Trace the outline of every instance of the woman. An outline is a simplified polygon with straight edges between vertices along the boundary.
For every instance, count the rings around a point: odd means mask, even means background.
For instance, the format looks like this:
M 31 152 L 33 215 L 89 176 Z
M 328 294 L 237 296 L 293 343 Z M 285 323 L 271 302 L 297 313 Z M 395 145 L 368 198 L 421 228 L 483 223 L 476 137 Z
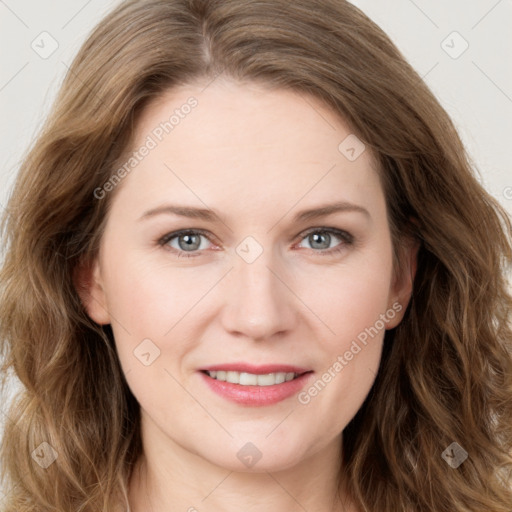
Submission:
M 11 407 L 2 445 L 3 476 L 10 488 L 3 511 L 313 510 L 318 511 L 509 511 L 511 502 L 512 378 L 510 307 L 505 271 L 512 259 L 510 218 L 475 179 L 464 148 L 447 114 L 383 32 L 351 4 L 339 1 L 137 0 L 124 2 L 95 29 L 76 57 L 45 127 L 21 169 L 4 222 L 7 250 L 2 272 L 1 335 L 6 370 L 13 369 L 25 387 Z

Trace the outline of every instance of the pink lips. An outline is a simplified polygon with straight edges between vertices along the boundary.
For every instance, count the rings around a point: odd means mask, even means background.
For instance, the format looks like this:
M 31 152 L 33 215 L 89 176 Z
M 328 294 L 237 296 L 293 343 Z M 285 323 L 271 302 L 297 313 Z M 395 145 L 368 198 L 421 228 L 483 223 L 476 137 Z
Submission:
M 213 371 L 232 371 L 243 372 L 260 375 L 271 373 L 286 372 L 292 372 L 297 374 L 301 374 L 310 371 L 307 369 L 289 365 L 284 365 L 270 364 L 257 366 L 246 363 L 232 363 L 230 364 L 224 364 L 211 366 L 202 368 L 202 370 Z
M 211 390 L 217 394 L 231 401 L 241 405 L 254 406 L 262 406 L 275 404 L 299 392 L 306 384 L 313 372 L 304 368 L 288 365 L 277 365 L 273 364 L 257 366 L 244 363 L 215 365 L 203 368 L 200 372 L 201 377 Z M 269 386 L 261 386 L 255 385 L 247 386 L 220 381 L 210 377 L 205 371 L 230 371 L 245 372 L 258 375 L 281 372 L 298 374 L 298 377 L 290 381 L 286 381 L 282 383 Z

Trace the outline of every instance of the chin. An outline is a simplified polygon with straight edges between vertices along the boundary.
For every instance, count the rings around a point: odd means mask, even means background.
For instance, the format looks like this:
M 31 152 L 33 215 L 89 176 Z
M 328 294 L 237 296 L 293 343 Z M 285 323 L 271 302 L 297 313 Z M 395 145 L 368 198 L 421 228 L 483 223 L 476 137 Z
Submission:
M 279 442 L 265 440 L 264 437 L 260 440 L 255 436 L 253 441 L 246 441 L 234 440 L 232 444 L 221 451 L 213 453 L 209 456 L 206 454 L 198 454 L 213 464 L 235 472 L 257 473 L 274 472 L 286 470 L 295 466 L 301 462 L 307 455 L 303 452 L 305 444 L 292 445 L 286 446 Z

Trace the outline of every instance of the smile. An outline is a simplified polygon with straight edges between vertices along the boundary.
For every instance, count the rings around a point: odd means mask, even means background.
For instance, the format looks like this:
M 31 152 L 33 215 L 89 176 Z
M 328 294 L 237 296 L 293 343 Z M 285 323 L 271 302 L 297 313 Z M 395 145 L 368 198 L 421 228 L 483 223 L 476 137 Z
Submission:
M 282 372 L 263 374 L 253 374 L 245 372 L 229 371 L 205 371 L 212 378 L 221 381 L 244 386 L 269 386 L 279 384 L 290 381 L 301 375 L 293 372 Z
M 216 395 L 239 405 L 252 406 L 266 406 L 278 403 L 300 392 L 313 375 L 313 371 L 285 365 L 269 365 L 257 367 L 246 364 L 238 364 L 236 365 L 223 365 L 225 369 L 215 368 L 203 369 L 198 372 L 206 386 Z

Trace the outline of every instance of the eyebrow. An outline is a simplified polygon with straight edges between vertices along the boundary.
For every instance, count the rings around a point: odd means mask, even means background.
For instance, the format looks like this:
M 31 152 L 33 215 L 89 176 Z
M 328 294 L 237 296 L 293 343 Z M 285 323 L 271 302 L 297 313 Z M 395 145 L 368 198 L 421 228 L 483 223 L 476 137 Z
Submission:
M 213 210 L 179 205 L 174 205 L 166 204 L 146 211 L 138 220 L 144 220 L 161 214 L 174 215 L 207 221 L 214 222 L 216 218 L 220 218 Z M 356 212 L 361 213 L 370 218 L 372 217 L 366 208 L 349 202 L 342 201 L 340 202 L 331 203 L 300 211 L 293 218 L 293 222 L 302 222 L 326 216 L 340 212 Z

